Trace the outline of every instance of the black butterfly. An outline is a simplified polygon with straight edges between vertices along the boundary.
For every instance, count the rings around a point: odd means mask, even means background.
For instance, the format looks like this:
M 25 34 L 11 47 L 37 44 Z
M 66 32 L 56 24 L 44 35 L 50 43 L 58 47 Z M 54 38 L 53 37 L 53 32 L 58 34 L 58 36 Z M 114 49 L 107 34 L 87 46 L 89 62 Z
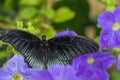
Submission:
M 24 56 L 26 62 L 27 62 L 30 67 L 41 68 L 41 69 L 45 69 L 54 64 L 61 64 L 65 65 L 66 64 L 70 64 L 72 59 L 78 56 L 86 53 L 90 53 L 98 51 L 99 47 L 97 43 L 92 40 L 81 36 L 65 36 L 55 37 L 51 39 L 47 40 L 46 40 L 45 36 L 42 36 L 42 40 L 41 40 L 32 34 L 29 33 L 24 31 L 18 30 L 5 30 L 0 33 L 0 40 L 1 40 L 5 42 L 9 43 Z

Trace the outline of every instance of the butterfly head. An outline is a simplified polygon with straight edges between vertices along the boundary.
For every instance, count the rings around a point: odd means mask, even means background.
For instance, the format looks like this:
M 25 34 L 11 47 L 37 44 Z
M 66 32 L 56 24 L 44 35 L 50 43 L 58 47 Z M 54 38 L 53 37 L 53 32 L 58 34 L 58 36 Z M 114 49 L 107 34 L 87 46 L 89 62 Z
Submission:
M 46 36 L 44 35 L 42 35 L 42 41 L 46 41 Z
M 46 37 L 47 36 L 43 35 L 40 37 L 42 38 L 40 42 L 40 47 L 44 48 L 48 47 L 48 40 L 47 42 Z

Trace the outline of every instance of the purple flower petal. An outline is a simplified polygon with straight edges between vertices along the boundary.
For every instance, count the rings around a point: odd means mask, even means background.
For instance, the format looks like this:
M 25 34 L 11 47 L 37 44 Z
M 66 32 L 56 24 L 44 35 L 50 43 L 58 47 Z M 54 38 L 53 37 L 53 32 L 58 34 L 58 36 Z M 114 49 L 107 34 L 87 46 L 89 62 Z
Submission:
M 101 27 L 104 29 L 110 29 L 111 31 L 113 24 L 114 23 L 115 23 L 114 15 L 110 12 L 103 12 L 103 13 L 99 15 L 98 19 L 98 23 L 100 26 Z
M 55 37 L 66 36 L 77 36 L 77 33 L 71 30 L 64 30 L 66 31 L 62 31 L 56 34 Z
M 96 63 L 97 63 L 101 65 L 104 69 L 109 69 L 115 62 L 116 61 L 114 56 L 110 53 L 106 52 L 104 52 L 99 54 L 98 54 L 95 56 L 94 57 L 96 61 Z M 96 65 L 97 65 L 98 64 L 96 64 Z
M 10 80 L 8 79 L 12 80 L 13 76 L 17 74 L 20 74 L 24 79 L 25 80 L 32 80 L 32 76 L 33 78 L 34 74 L 37 74 L 35 73 L 39 71 L 39 69 L 33 68 L 28 68 L 27 64 L 24 62 L 24 58 L 18 54 L 17 53 L 14 57 L 9 60 L 7 65 L 4 67 L 0 69 L 0 80 Z
M 77 74 L 80 79 L 85 80 L 109 80 L 109 74 L 107 73 L 108 72 L 100 69 L 96 69 L 93 71 L 88 68 L 89 66 L 87 68 L 87 66 L 83 68 L 82 69 L 80 65 L 80 69 Z
M 0 68 L 0 80 L 11 80 L 11 78 L 12 78 L 10 74 L 13 74 L 11 72 L 6 69 L 6 67 L 2 67 L 4 68 Z
M 118 41 L 116 39 L 117 35 L 116 37 L 116 32 L 105 30 L 104 29 L 101 33 L 100 38 L 100 47 L 105 50 L 112 49 L 116 47 L 118 46 L 116 45 L 118 45 L 116 41 Z
M 80 79 L 81 78 L 84 80 L 109 80 L 109 76 L 107 72 L 106 71 L 107 69 L 111 67 L 114 62 L 115 64 L 115 57 L 111 54 L 107 52 L 102 53 L 98 51 L 99 52 L 97 52 L 90 54 L 86 54 L 78 57 L 74 59 L 73 60 L 73 65 L 72 63 L 73 67 L 77 70 L 77 77 L 78 75 Z M 89 62 L 88 62 L 89 60 L 93 60 Z M 99 74 L 100 72 L 101 74 L 101 75 Z
M 115 9 L 113 13 L 115 17 L 115 22 L 119 22 L 120 24 L 120 7 L 119 7 Z
M 108 71 L 103 71 L 98 69 L 98 70 L 94 72 L 94 73 L 89 80 L 109 80 L 110 77 L 108 73 L 106 72 Z
M 115 33 L 114 37 L 115 35 L 115 41 L 117 45 L 118 48 L 120 48 L 120 31 L 114 32 Z
M 7 67 L 10 68 L 11 72 L 17 73 L 15 72 L 18 71 L 18 70 L 21 71 L 25 72 L 24 71 L 24 69 L 28 68 L 27 64 L 24 62 L 24 59 L 21 55 L 17 54 L 14 56 L 13 55 L 13 59 L 12 57 L 8 62 L 8 63 Z M 17 61 L 16 62 L 16 60 L 17 60 Z M 18 66 L 19 66 L 19 67 L 18 68 Z
M 66 66 L 59 65 L 55 65 L 51 67 L 47 70 L 50 72 L 50 73 L 53 79 L 51 80 L 79 80 L 77 76 L 76 77 L 76 72 L 73 67 L 69 66 L 70 65 Z
M 117 68 L 119 72 L 120 70 L 120 55 L 119 53 L 118 57 Z
M 32 76 L 32 80 L 34 77 L 34 80 L 81 80 L 76 76 L 76 72 L 72 66 L 68 66 L 58 65 L 54 65 L 50 67 L 49 66 L 48 70 L 42 70 L 37 73 L 33 78 Z
M 47 70 L 43 70 L 38 72 L 34 75 L 35 76 L 30 79 L 31 80 L 53 80 L 51 76 Z

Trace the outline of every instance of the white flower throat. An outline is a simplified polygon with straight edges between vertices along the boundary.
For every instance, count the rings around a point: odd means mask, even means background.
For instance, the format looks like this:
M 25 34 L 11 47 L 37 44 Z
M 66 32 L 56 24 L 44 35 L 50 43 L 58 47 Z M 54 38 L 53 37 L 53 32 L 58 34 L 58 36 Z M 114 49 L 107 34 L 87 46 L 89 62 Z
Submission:
M 23 80 L 23 76 L 20 74 L 15 74 L 12 78 L 12 80 Z
M 120 29 L 120 23 L 117 22 L 113 24 L 112 29 L 116 31 Z

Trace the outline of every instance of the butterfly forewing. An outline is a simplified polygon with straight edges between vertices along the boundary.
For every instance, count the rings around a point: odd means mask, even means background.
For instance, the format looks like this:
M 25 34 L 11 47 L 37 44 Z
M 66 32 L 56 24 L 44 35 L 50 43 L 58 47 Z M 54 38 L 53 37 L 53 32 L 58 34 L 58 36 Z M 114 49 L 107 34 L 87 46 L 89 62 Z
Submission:
M 25 60 L 30 67 L 34 67 L 43 69 L 47 68 L 52 65 L 55 64 L 63 64 L 63 65 L 71 63 L 71 60 L 76 57 L 80 55 L 89 53 L 96 52 L 99 48 L 98 44 L 97 44 L 92 40 L 87 38 L 75 36 L 66 36 L 56 37 L 51 39 L 47 41 L 48 40 L 41 40 L 35 36 L 27 32 L 19 30 L 5 30 L 0 33 L 0 40 L 4 41 L 5 42 L 9 43 L 24 56 Z

